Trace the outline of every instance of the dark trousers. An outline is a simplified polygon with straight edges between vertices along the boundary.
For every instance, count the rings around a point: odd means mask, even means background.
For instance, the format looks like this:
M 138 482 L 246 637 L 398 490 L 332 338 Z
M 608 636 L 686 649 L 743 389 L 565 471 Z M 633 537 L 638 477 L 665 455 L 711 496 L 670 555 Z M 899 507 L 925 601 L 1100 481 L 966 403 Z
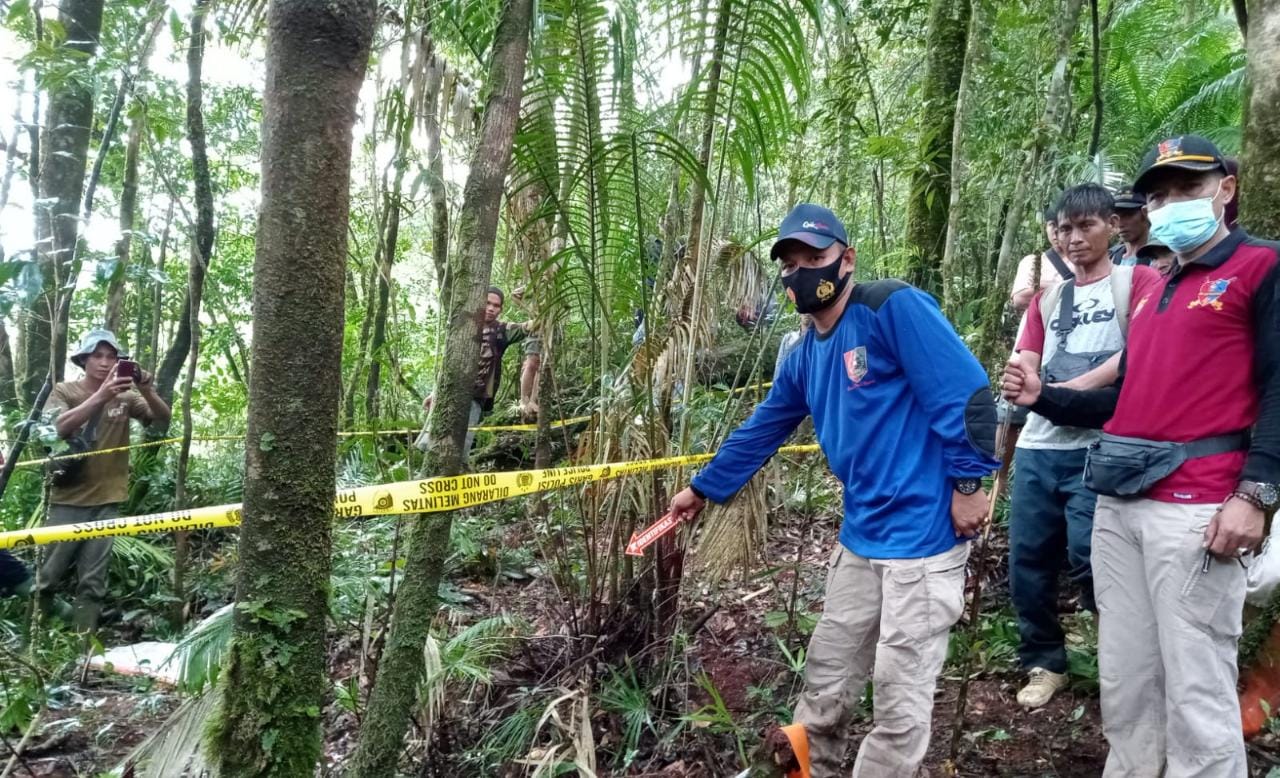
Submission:
M 54 592 L 73 565 L 76 569 L 77 581 L 73 620 L 76 628 L 87 633 L 96 629 L 103 602 L 107 593 L 107 577 L 114 537 L 102 537 L 85 540 L 56 543 L 49 546 L 43 563 L 38 571 L 35 589 L 40 607 L 47 613 L 53 612 Z M 116 518 L 119 514 L 119 503 L 85 507 L 54 503 L 50 505 L 46 526 L 62 525 L 96 521 Z
M 1009 526 L 1010 558 L 1010 589 L 1020 633 L 1019 655 L 1023 668 L 1041 667 L 1056 673 L 1066 673 L 1067 665 L 1064 637 L 1057 611 L 1059 573 L 1065 568 L 1069 577 L 1081 587 L 1083 607 L 1095 611 L 1090 563 L 1091 536 L 1096 495 L 1085 487 L 1082 480 L 1086 449 L 1056 450 L 1018 448 L 1014 458 L 1014 476 Z

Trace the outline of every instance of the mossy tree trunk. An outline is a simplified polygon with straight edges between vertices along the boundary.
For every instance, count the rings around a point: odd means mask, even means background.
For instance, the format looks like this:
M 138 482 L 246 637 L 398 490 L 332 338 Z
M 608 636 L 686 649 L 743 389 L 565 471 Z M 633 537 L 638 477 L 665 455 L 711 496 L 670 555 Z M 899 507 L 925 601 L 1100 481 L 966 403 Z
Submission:
M 447 268 L 447 285 L 441 292 L 448 325 L 429 428 L 434 447 L 426 454 L 424 471 L 436 475 L 456 475 L 462 470 L 462 452 L 477 361 L 485 290 L 489 284 L 498 219 L 520 109 L 533 5 L 532 0 L 506 0 L 495 37 L 487 82 L 489 93 L 458 216 L 457 255 Z M 451 517 L 448 513 L 422 515 L 410 524 L 404 581 L 397 593 L 395 614 L 387 647 L 381 659 L 349 773 L 356 778 L 383 778 L 394 774 L 423 667 L 423 649 L 438 602 L 438 589 L 449 548 Z
M 942 296 L 941 266 L 947 229 L 951 186 L 950 178 L 954 127 L 959 89 L 964 69 L 970 12 L 970 0 L 932 0 L 926 37 L 926 65 L 922 88 L 918 133 L 919 139 L 917 166 L 913 173 L 907 213 L 906 242 L 909 262 L 908 281 L 937 296 Z
M 65 332 L 60 339 L 54 336 L 60 303 L 60 289 L 65 285 L 75 251 L 93 116 L 93 80 L 87 72 L 102 28 L 103 0 L 64 0 L 59 5 L 59 21 L 67 33 L 60 46 L 84 60 L 75 76 L 61 79 L 50 90 L 40 151 L 37 206 L 34 210 L 38 265 L 43 278 L 43 289 L 20 319 L 21 356 L 20 392 L 24 403 L 32 402 L 48 375 L 55 381 L 62 380 L 66 347 Z
M 392 288 L 392 274 L 396 257 L 403 203 L 404 176 L 409 162 L 408 156 L 412 143 L 413 117 L 405 91 L 408 85 L 402 83 L 399 88 L 394 89 L 387 99 L 391 114 L 388 119 L 388 129 L 395 132 L 395 148 L 392 164 L 395 170 L 392 184 L 384 196 L 384 226 L 380 236 L 377 255 L 374 259 L 376 270 L 376 290 L 369 355 L 369 369 L 366 386 L 365 405 L 365 423 L 372 425 L 378 418 L 383 363 L 386 359 L 387 326 Z M 411 17 L 406 26 L 412 26 Z
M 944 310 L 954 316 L 962 301 L 972 290 L 966 289 L 963 268 L 958 258 L 959 236 L 964 209 L 962 197 L 968 177 L 968 164 L 964 139 L 964 133 L 974 100 L 973 80 L 982 52 L 988 41 L 988 28 L 993 9 L 987 0 L 971 0 L 970 23 L 962 77 L 958 86 L 953 119 L 949 196 L 944 246 L 942 254 L 942 282 Z M 984 278 L 984 274 L 976 273 L 979 284 Z
M 193 11 L 191 38 L 188 49 L 188 69 L 186 123 L 187 136 L 191 148 L 196 221 L 186 295 L 173 340 L 157 370 L 156 377 L 157 393 L 171 404 L 178 378 L 191 348 L 192 338 L 191 322 L 198 319 L 207 267 L 213 252 L 215 236 L 211 177 L 207 154 L 202 105 L 202 79 L 203 49 L 205 38 L 204 23 L 208 2 L 201 0 Z M 152 425 L 148 431 L 148 438 L 165 437 L 169 428 Z
M 1239 221 L 1249 231 L 1265 238 L 1280 239 L 1280 161 L 1275 154 L 1280 145 L 1280 82 L 1276 79 L 1280 70 L 1280 0 L 1256 0 L 1250 3 L 1247 48 L 1247 72 L 1248 86 L 1243 158 L 1241 166 L 1242 179 Z
M 254 269 L 252 372 L 249 393 L 242 528 L 233 637 L 220 686 L 221 699 L 206 742 L 219 774 L 227 776 L 312 776 L 322 749 L 320 713 L 325 693 L 325 631 L 331 562 L 331 532 L 348 232 L 350 167 L 357 97 L 365 75 L 376 13 L 374 0 L 272 0 L 269 6 L 262 150 L 262 195 Z
M 1009 202 L 996 265 L 995 281 L 980 318 L 983 324 L 975 354 L 986 365 L 999 363 L 1008 352 L 1008 344 L 1000 342 L 999 333 L 1008 290 L 1013 280 L 1016 267 L 1013 252 L 1033 195 L 1038 171 L 1052 168 L 1070 111 L 1070 82 L 1068 76 L 1072 41 L 1081 17 L 1084 0 L 1066 0 L 1063 12 L 1052 20 L 1058 24 L 1053 31 L 1055 42 L 1055 62 L 1050 79 L 1044 109 L 1032 132 L 1025 151 L 1026 164 L 1022 168 Z
M 1280 239 L 1280 162 L 1275 157 L 1275 150 L 1280 147 L 1280 128 L 1274 125 L 1280 118 L 1280 85 L 1275 78 L 1280 69 L 1280 0 L 1254 0 L 1249 3 L 1247 15 L 1240 13 L 1242 30 L 1247 27 L 1247 77 L 1246 112 L 1241 173 L 1239 223 L 1253 234 L 1270 239 Z M 1276 590 L 1264 608 L 1249 621 L 1240 641 L 1238 663 L 1242 669 L 1248 668 L 1269 639 L 1280 616 L 1280 590 Z
M 119 219 L 121 234 L 115 245 L 116 263 L 108 287 L 105 326 L 119 336 L 123 318 L 127 271 L 131 256 L 137 197 L 138 156 L 146 114 L 139 113 L 131 122 L 125 156 L 125 166 L 120 194 Z M 140 339 L 135 339 L 131 346 L 135 357 L 141 353 L 142 344 Z

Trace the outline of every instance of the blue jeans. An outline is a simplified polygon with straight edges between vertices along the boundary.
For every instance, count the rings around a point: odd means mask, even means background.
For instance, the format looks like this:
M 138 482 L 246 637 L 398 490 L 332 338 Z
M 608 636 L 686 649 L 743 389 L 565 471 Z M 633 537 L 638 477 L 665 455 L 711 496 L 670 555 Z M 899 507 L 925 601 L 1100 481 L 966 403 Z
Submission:
M 1057 611 L 1059 573 L 1064 569 L 1082 591 L 1081 601 L 1086 609 L 1095 610 L 1090 563 L 1091 533 L 1097 495 L 1086 488 L 1082 480 L 1086 449 L 1054 450 L 1017 448 L 1014 459 L 1015 478 L 1013 484 L 1009 526 L 1010 558 L 1010 589 L 1020 634 L 1019 655 L 1023 668 L 1041 667 L 1056 673 L 1066 673 L 1067 665 L 1064 637 Z

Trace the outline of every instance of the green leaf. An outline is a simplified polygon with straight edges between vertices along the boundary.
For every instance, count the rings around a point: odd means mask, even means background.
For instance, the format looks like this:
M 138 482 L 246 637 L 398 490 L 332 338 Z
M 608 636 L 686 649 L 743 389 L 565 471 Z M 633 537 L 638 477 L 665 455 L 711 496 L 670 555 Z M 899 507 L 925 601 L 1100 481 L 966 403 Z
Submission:
M 185 26 L 181 18 L 176 11 L 171 9 L 169 17 L 169 25 L 172 37 L 176 43 L 186 37 Z
M 271 452 L 274 448 L 275 435 L 268 430 L 260 436 L 259 445 L 259 449 L 264 452 Z
M 6 25 L 15 25 L 30 12 L 29 0 L 15 0 L 10 5 L 6 20 Z

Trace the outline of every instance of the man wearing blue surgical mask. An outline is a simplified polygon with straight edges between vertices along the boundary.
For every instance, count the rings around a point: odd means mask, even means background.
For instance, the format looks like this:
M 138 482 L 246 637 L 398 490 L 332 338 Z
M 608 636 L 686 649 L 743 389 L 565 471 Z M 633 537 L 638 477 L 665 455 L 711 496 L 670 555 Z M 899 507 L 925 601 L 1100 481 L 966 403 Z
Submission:
M 1104 777 L 1245 778 L 1247 768 L 1236 682 L 1247 566 L 1263 535 L 1265 515 L 1280 503 L 1280 245 L 1227 227 L 1225 213 L 1237 190 L 1220 150 L 1204 138 L 1189 135 L 1165 139 L 1147 154 L 1133 188 L 1147 198 L 1152 240 L 1173 249 L 1177 257 L 1160 286 L 1135 297 L 1120 384 L 1105 389 L 1077 392 L 1041 384 L 1039 378 L 1011 362 L 1002 383 L 1006 398 L 1060 423 L 1103 428 L 1086 461 L 1084 483 L 1099 494 L 1094 520 L 1092 563 L 1099 616 L 1099 667 L 1103 729 L 1110 746 Z
M 780 365 L 768 395 L 686 488 L 672 499 L 671 511 L 681 519 L 693 519 L 709 500 L 723 504 L 740 490 L 807 416 L 812 416 L 821 450 L 843 486 L 843 520 L 828 572 L 824 611 L 808 646 L 803 694 L 793 717 L 807 729 L 813 778 L 839 777 L 853 711 L 869 677 L 874 683 L 874 726 L 861 742 L 853 774 L 858 778 L 897 778 L 916 774 L 928 748 L 936 681 L 946 655 L 949 631 L 963 610 L 967 543 L 987 517 L 988 501 L 980 480 L 994 469 L 995 409 L 986 375 L 929 295 L 899 280 L 854 281 L 855 251 L 840 220 L 825 207 L 802 203 L 783 220 L 773 252 L 787 296 L 799 312 L 812 316 L 813 326 Z

